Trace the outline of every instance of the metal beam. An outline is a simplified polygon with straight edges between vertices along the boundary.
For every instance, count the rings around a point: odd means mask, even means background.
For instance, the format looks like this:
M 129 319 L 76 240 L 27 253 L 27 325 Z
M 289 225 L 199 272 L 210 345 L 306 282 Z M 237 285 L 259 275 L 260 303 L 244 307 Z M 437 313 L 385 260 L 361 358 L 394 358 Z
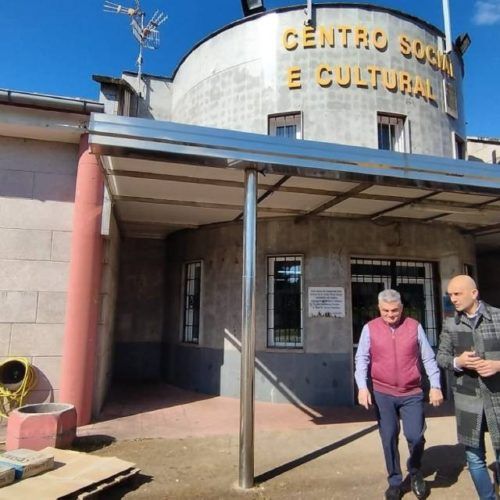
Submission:
M 241 356 L 240 391 L 240 431 L 239 454 L 239 487 L 244 488 L 251 488 L 254 484 L 254 386 L 255 364 L 255 331 L 256 327 L 255 308 L 256 235 L 257 215 L 257 178 L 258 174 L 256 169 L 246 169 L 245 174 L 245 192 L 243 230 L 243 265 L 242 288 L 242 330 L 241 339 L 242 343 Z
M 496 223 L 498 224 L 494 224 L 487 226 L 485 226 L 467 231 L 468 234 L 472 234 L 477 236 L 489 234 L 493 234 L 499 232 L 500 232 L 500 223 Z
M 362 183 L 357 186 L 339 196 L 338 196 L 301 216 L 297 219 L 301 219 L 308 216 L 315 215 L 343 202 L 350 198 L 354 195 L 358 194 L 372 186 L 374 184 L 368 183 Z
M 273 185 L 269 187 L 269 185 L 267 191 L 260 196 L 257 201 L 257 205 L 258 204 L 262 201 L 268 197 L 273 193 L 278 190 L 281 185 L 287 181 L 290 177 L 291 176 L 284 176 Z M 239 220 L 243 216 L 243 212 L 242 211 L 235 219 L 235 220 Z
M 155 205 L 169 205 L 176 206 L 193 207 L 211 209 L 229 210 L 236 211 L 241 210 L 241 205 L 236 205 L 216 203 L 206 202 L 200 202 L 192 200 L 175 200 L 159 198 L 150 198 L 142 197 L 122 196 L 114 196 L 113 199 L 115 202 L 150 204 Z M 305 210 L 272 207 L 263 207 L 259 209 L 261 212 L 279 215 L 302 215 L 306 213 Z M 119 208 L 119 203 L 117 205 Z
M 386 214 L 404 207 L 409 205 L 416 204 L 439 193 L 439 191 L 434 191 L 418 198 L 412 199 L 409 200 L 397 205 L 378 212 L 370 216 L 370 220 L 375 220 L 380 217 Z
M 116 169 L 106 169 L 105 172 L 108 177 L 114 176 L 119 177 L 139 178 L 147 180 L 157 180 L 175 182 L 181 182 L 244 189 L 244 182 L 240 181 L 220 179 L 216 178 L 187 176 Z M 340 191 L 325 189 L 295 186 L 285 186 L 281 185 L 274 191 L 289 193 L 308 194 L 324 196 L 342 196 L 346 191 Z M 385 201 L 405 202 L 409 200 L 418 200 L 418 197 L 412 198 L 401 196 L 361 193 L 356 195 L 352 195 L 353 198 L 361 199 Z M 469 194 L 478 195 L 477 191 L 470 190 L 465 186 L 450 186 L 447 192 L 459 194 Z M 377 178 L 377 186 L 382 186 L 396 188 L 401 186 L 393 180 Z M 496 196 L 489 200 L 480 204 L 488 205 L 500 200 L 495 194 L 491 193 L 487 194 L 481 193 L 479 195 L 487 197 Z M 260 183 L 257 188 L 260 190 L 268 190 L 272 185 Z M 435 191 L 423 186 L 414 186 L 407 189 L 426 190 Z M 336 181 L 342 183 L 348 183 L 359 182 L 359 180 L 347 179 Z M 166 161 L 166 163 L 182 164 L 186 162 L 176 162 Z M 313 176 L 321 181 L 321 177 Z

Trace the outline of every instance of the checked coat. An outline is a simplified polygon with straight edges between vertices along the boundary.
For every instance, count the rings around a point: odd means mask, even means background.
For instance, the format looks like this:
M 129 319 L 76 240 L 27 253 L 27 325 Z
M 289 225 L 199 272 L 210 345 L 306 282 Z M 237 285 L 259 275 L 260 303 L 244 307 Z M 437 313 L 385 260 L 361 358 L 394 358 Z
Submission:
M 484 414 L 494 449 L 500 450 L 500 373 L 487 377 L 481 377 L 474 371 L 469 370 L 455 371 L 453 365 L 453 359 L 465 351 L 474 350 L 482 359 L 500 360 L 500 309 L 491 306 L 483 302 L 479 309 L 477 319 L 470 319 L 463 313 L 456 313 L 454 317 L 446 319 L 440 338 L 440 343 L 437 356 L 437 362 L 441 367 L 452 371 L 453 375 L 452 387 L 455 403 L 455 409 L 457 424 L 458 441 L 464 445 L 474 447 L 480 447 L 481 426 Z

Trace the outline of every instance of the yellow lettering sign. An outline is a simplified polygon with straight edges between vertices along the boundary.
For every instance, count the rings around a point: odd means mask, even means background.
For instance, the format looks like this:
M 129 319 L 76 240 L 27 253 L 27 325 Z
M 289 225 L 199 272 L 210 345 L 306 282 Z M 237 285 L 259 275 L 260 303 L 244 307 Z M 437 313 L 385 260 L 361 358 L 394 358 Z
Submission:
M 295 66 L 288 68 L 288 73 L 287 84 L 289 89 L 294 89 L 301 88 L 301 71 L 300 67 L 296 66 Z

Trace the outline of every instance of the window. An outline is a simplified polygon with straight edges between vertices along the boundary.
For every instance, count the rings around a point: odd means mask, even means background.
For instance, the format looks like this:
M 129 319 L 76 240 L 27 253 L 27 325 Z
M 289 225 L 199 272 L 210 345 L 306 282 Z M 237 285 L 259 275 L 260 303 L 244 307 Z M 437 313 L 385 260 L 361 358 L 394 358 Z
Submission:
M 444 89 L 445 105 L 445 109 L 446 113 L 454 118 L 458 118 L 458 107 L 456 89 L 454 84 L 446 80 L 443 80 Z
M 380 114 L 377 115 L 378 133 L 378 149 L 387 150 L 398 152 L 409 152 L 406 142 L 405 119 L 399 116 Z
M 298 139 L 302 139 L 302 118 L 300 113 L 286 113 L 288 114 L 274 115 L 270 115 L 268 119 L 268 134 L 274 136 Z
M 463 266 L 463 273 L 473 278 L 475 278 L 475 270 L 473 265 L 471 264 L 465 263 Z
M 436 300 L 437 278 L 436 264 L 429 262 L 418 262 L 410 261 L 352 258 L 351 263 L 353 338 L 353 344 L 357 345 L 363 325 L 368 321 L 378 316 L 378 293 L 384 289 L 391 288 L 398 290 L 401 295 L 405 313 L 421 323 L 432 346 L 437 346 L 438 337 L 437 310 Z
M 466 159 L 466 145 L 464 140 L 459 136 L 455 133 L 453 133 L 454 139 L 454 158 L 457 159 Z
M 267 298 L 268 320 L 268 347 L 300 348 L 303 344 L 302 333 L 303 333 L 302 260 L 302 256 L 277 256 L 268 258 L 268 283 Z
M 183 321 L 182 338 L 183 342 L 195 344 L 199 344 L 200 322 L 201 276 L 202 263 L 199 261 L 185 264 L 184 269 L 183 307 Z

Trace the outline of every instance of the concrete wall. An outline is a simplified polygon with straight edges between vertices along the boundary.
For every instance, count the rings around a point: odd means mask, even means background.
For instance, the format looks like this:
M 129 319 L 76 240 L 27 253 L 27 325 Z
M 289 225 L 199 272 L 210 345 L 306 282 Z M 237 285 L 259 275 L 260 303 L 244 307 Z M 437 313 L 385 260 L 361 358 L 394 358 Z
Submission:
M 131 87 L 135 89 L 137 93 L 141 95 L 141 100 L 139 98 L 136 116 L 144 118 L 151 118 L 157 120 L 171 120 L 171 112 L 172 84 L 171 79 L 158 77 L 150 75 L 143 75 L 140 84 L 136 75 L 126 73 L 121 76 Z
M 483 162 L 496 164 L 500 163 L 500 139 L 495 140 L 468 138 L 467 141 L 467 155 L 469 160 L 474 160 Z
M 166 305 L 165 290 L 165 240 L 124 239 L 121 244 L 120 253 L 119 288 L 117 300 L 117 317 L 115 325 L 114 364 L 113 372 L 115 380 L 138 381 L 160 379 L 162 354 L 160 346 L 162 342 L 164 310 Z
M 281 41 L 286 28 L 295 28 L 300 34 L 304 26 L 303 6 L 273 12 L 226 27 L 204 41 L 185 58 L 175 75 L 172 102 L 172 121 L 267 134 L 268 114 L 303 111 L 303 134 L 306 139 L 378 148 L 376 112 L 395 113 L 406 116 L 411 126 L 411 152 L 453 157 L 453 131 L 465 138 L 465 125 L 463 115 L 462 74 L 459 60 L 453 55 L 454 79 L 448 78 L 454 85 L 457 92 L 459 119 L 452 118 L 444 111 L 444 73 L 415 58 L 402 55 L 399 48 L 399 35 L 404 34 L 411 40 L 419 39 L 426 46 L 442 47 L 442 39 L 436 29 L 400 14 L 373 7 L 320 6 L 315 5 L 315 26 L 363 26 L 370 32 L 376 28 L 384 29 L 388 39 L 387 49 L 356 47 L 351 40 L 345 48 L 338 33 L 335 47 L 298 48 L 286 51 Z M 365 71 L 368 65 L 408 72 L 430 82 L 436 102 L 398 91 L 390 92 L 379 82 L 377 88 L 359 86 L 353 83 L 345 88 L 336 83 L 324 89 L 315 80 L 315 71 L 319 64 L 360 66 L 365 73 L 365 80 L 370 80 Z M 294 66 L 301 69 L 301 88 L 290 89 L 287 84 L 287 70 Z
M 93 408 L 94 415 L 99 414 L 104 403 L 112 378 L 114 343 L 114 331 L 116 312 L 116 305 L 118 293 L 120 247 L 120 235 L 116 220 L 112 215 L 110 225 L 110 233 L 104 241 L 104 252 L 101 291 L 100 318 L 99 316 L 95 379 L 95 386 Z
M 462 270 L 464 262 L 475 263 L 472 239 L 451 228 L 409 223 L 384 225 L 321 217 L 297 223 L 291 219 L 258 221 L 257 284 L 256 397 L 261 400 L 322 405 L 352 404 L 353 392 L 350 261 L 351 256 L 403 258 L 438 262 L 444 291 L 448 279 Z M 239 395 L 242 252 L 242 227 L 238 222 L 175 233 L 167 239 L 168 260 L 165 307 L 165 374 L 168 380 L 179 385 L 204 392 L 234 396 Z M 346 314 L 344 318 L 308 318 L 304 312 L 304 345 L 302 349 L 271 349 L 266 347 L 266 275 L 267 255 L 299 254 L 303 256 L 303 283 L 305 295 L 309 286 L 340 286 L 346 290 Z M 181 344 L 180 324 L 182 267 L 185 261 L 203 260 L 202 289 L 202 323 L 199 346 Z
M 0 137 L 0 359 L 18 356 L 28 357 L 36 369 L 38 380 L 36 389 L 28 399 L 32 402 L 57 400 L 59 387 L 60 367 L 69 259 L 78 146 L 67 144 Z

